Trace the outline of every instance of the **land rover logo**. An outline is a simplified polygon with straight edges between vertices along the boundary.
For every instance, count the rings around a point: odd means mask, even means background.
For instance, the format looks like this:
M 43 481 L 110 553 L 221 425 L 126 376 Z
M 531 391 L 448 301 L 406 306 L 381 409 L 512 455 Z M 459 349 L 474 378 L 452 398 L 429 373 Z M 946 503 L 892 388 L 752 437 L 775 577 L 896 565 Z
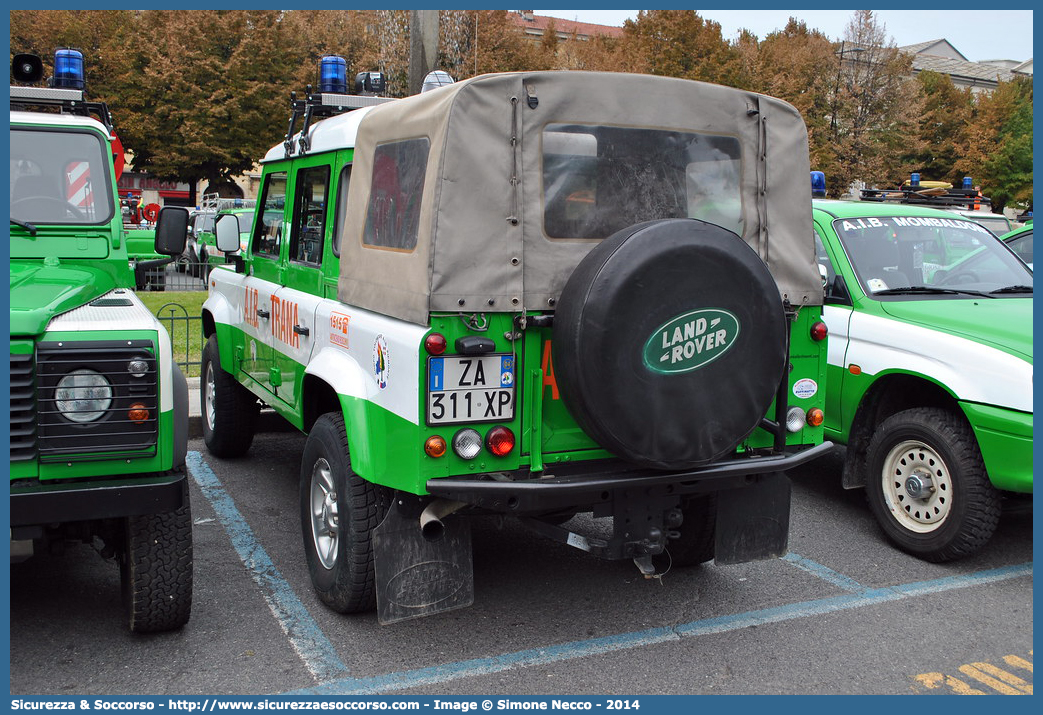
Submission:
M 654 371 L 662 373 L 681 373 L 697 369 L 716 359 L 726 352 L 735 342 L 740 330 L 738 319 L 731 313 L 722 309 L 708 308 L 686 313 L 670 320 L 655 331 L 645 344 L 643 358 L 646 366 Z

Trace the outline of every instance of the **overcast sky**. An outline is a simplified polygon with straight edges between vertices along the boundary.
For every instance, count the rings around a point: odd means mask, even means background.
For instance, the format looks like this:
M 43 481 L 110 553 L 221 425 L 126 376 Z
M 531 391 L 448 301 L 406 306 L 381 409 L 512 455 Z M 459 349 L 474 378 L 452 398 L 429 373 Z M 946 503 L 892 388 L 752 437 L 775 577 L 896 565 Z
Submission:
M 885 26 L 887 33 L 899 46 L 945 38 L 970 61 L 998 59 L 1026 60 L 1033 56 L 1033 12 L 1029 10 L 876 10 L 876 16 Z M 784 27 L 789 17 L 796 17 L 835 40 L 843 39 L 845 27 L 853 15 L 853 10 L 696 10 L 700 16 L 720 23 L 725 39 L 734 40 L 742 27 L 748 29 L 761 39 L 773 31 Z M 620 26 L 626 18 L 636 18 L 637 10 L 535 10 L 536 14 L 607 25 Z M 978 3 L 984 8 L 990 3 Z

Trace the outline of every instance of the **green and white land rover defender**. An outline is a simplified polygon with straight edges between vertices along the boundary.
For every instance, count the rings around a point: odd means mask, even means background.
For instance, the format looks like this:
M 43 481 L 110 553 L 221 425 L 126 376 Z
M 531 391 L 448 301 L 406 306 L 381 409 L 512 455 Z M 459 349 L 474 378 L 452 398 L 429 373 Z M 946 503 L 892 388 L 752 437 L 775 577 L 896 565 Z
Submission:
M 515 516 L 535 531 L 603 558 L 632 559 L 648 577 L 668 567 L 706 562 L 733 563 L 785 554 L 790 510 L 787 470 L 831 449 L 822 434 L 826 348 L 807 180 L 807 131 L 797 111 L 783 101 L 735 89 L 671 78 L 587 72 L 533 72 L 481 76 L 399 100 L 321 92 L 295 101 L 287 138 L 264 156 L 261 192 L 249 249 L 212 273 L 203 315 L 204 440 L 212 454 L 230 458 L 249 449 L 261 402 L 308 434 L 301 465 L 300 508 L 304 546 L 314 587 L 325 604 L 344 613 L 374 608 L 384 623 L 468 605 L 473 601 L 469 518 L 484 515 Z M 234 217 L 217 225 L 217 247 L 235 253 L 240 241 Z M 610 518 L 609 536 L 580 532 L 573 514 Z
M 36 548 L 58 548 L 69 539 L 95 544 L 103 556 L 118 560 L 128 626 L 134 633 L 180 628 L 189 619 L 192 593 L 192 525 L 184 465 L 187 447 L 187 384 L 172 356 L 169 335 L 133 292 L 135 283 L 117 199 L 109 114 L 104 104 L 83 101 L 82 56 L 78 51 L 58 50 L 51 88 L 29 86 L 42 77 L 42 61 L 31 55 L 15 55 L 10 118 L 10 393 L 10 521 L 12 561 L 30 557 Z M 174 257 L 183 249 L 188 212 L 164 208 L 155 232 L 156 253 Z

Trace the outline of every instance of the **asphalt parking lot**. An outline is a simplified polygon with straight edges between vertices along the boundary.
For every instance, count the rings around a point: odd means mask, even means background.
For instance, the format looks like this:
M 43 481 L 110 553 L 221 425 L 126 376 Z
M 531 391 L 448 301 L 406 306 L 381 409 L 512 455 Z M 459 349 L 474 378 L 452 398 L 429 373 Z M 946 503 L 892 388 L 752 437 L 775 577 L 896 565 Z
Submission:
M 830 457 L 794 475 L 790 554 L 784 559 L 733 566 L 705 565 L 646 581 L 629 562 L 603 562 L 509 523 L 483 519 L 474 526 L 475 603 L 469 608 L 388 626 L 378 625 L 375 614 L 344 616 L 329 611 L 312 595 L 298 524 L 297 479 L 304 438 L 292 431 L 259 434 L 246 459 L 219 460 L 208 455 L 200 439 L 190 441 L 189 468 L 195 532 L 195 592 L 192 619 L 181 632 L 144 637 L 126 633 L 121 624 L 118 569 L 85 546 L 11 565 L 11 694 L 160 695 L 363 694 L 570 694 L 577 695 L 815 693 L 1023 694 L 1032 692 L 1032 514 L 1024 507 L 1005 514 L 998 533 L 981 553 L 960 562 L 935 565 L 904 555 L 885 543 L 859 493 L 839 488 L 839 463 Z

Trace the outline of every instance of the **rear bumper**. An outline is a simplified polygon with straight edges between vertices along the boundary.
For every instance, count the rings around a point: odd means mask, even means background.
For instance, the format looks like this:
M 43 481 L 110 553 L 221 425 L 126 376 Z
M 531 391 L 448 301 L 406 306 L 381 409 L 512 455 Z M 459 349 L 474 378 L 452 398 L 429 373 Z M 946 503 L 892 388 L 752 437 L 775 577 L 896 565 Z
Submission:
M 734 459 L 680 472 L 667 472 L 633 467 L 617 460 L 574 463 L 556 465 L 542 476 L 510 480 L 499 480 L 487 475 L 477 475 L 473 478 L 445 478 L 428 480 L 426 490 L 434 496 L 466 503 L 485 510 L 515 514 L 531 514 L 581 506 L 585 507 L 612 502 L 616 496 L 631 493 L 684 495 L 715 492 L 744 487 L 756 481 L 757 475 L 782 472 L 805 464 L 832 451 L 833 443 L 825 442 L 816 446 L 777 456 Z
M 153 514 L 177 510 L 185 503 L 187 493 L 185 472 L 177 472 L 129 480 L 94 480 L 76 483 L 38 484 L 28 487 L 12 487 L 10 503 L 10 523 L 11 527 L 40 525 Z

